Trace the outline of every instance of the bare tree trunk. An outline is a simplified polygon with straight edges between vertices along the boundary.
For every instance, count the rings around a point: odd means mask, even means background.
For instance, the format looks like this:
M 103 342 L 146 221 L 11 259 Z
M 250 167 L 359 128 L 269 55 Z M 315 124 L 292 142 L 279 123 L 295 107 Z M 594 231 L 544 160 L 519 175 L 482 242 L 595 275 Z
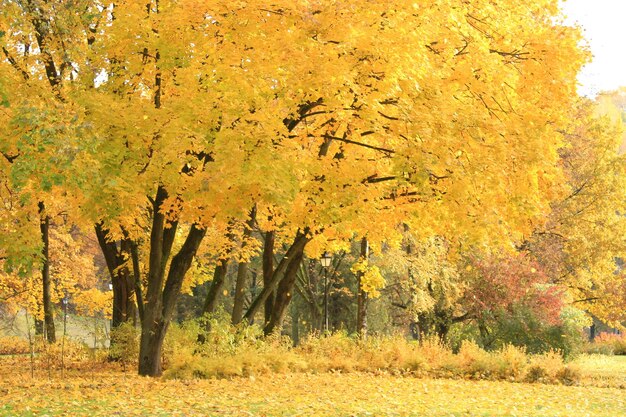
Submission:
M 248 269 L 248 262 L 239 262 L 238 266 L 237 273 L 233 306 L 231 321 L 234 325 L 240 323 L 243 317 L 243 310 L 245 298 L 245 291 Z M 244 228 L 243 235 L 242 250 L 246 245 L 246 241 L 251 235 L 255 220 L 256 214 L 256 207 L 253 207 L 250 213 L 250 216 Z
M 136 275 L 139 271 L 134 270 L 139 267 L 138 260 L 135 264 L 134 258 L 132 263 L 133 269 L 129 269 L 128 262 L 131 257 L 132 248 L 136 244 L 127 236 L 118 243 L 111 240 L 108 229 L 104 227 L 102 223 L 95 224 L 95 230 L 97 238 L 105 259 L 111 280 L 113 295 L 112 327 L 115 328 L 127 321 L 134 321 L 136 316 Z
M 362 289 L 361 280 L 364 273 L 359 272 L 357 276 L 357 326 L 356 330 L 358 335 L 363 339 L 367 337 L 367 316 L 368 294 Z M 367 240 L 364 236 L 361 241 L 360 257 L 366 260 L 369 256 L 369 249 Z
M 219 260 L 215 268 L 214 275 L 209 291 L 205 300 L 204 306 L 202 311 L 204 314 L 211 313 L 215 312 L 224 284 L 227 271 L 228 267 L 228 260 L 224 259 Z
M 44 322 L 47 341 L 50 343 L 56 343 L 56 337 L 53 306 L 51 299 L 51 281 L 50 274 L 49 251 L 49 227 L 50 219 L 45 210 L 45 206 L 43 202 L 39 202 L 38 204 L 40 219 L 40 231 L 43 244 L 42 253 L 42 276 L 43 298 Z
M 298 252 L 302 252 L 310 239 L 307 235 L 307 231 L 306 230 L 302 232 L 299 231 L 294 239 L 294 241 L 277 267 L 268 283 L 264 287 L 257 297 L 254 299 L 244 317 L 249 323 L 252 323 L 256 314 L 265 303 L 269 296 L 269 295 L 273 293 L 276 287 L 285 275 L 288 264 L 290 263 L 290 259 L 295 256 Z
M 243 317 L 243 312 L 245 297 L 245 292 L 248 270 L 249 262 L 240 262 L 238 266 L 236 282 L 233 309 L 231 319 L 232 324 L 236 325 L 240 323 Z
M 131 240 L 131 254 L 133 269 L 133 275 L 134 285 L 136 300 L 137 309 L 140 321 L 143 321 L 144 313 L 143 308 L 144 310 L 143 294 L 141 278 L 141 273 L 139 263 L 139 258 L 138 247 L 137 243 Z
M 142 331 L 140 343 L 139 375 L 148 376 L 160 376 L 162 373 L 162 348 L 168 325 L 164 320 L 158 320 L 147 326 L 143 324 L 142 325 Z M 147 331 L 143 329 L 147 327 Z
M 275 233 L 274 231 L 270 231 L 265 234 L 265 239 L 263 253 L 263 281 L 264 287 L 267 287 L 271 282 L 274 271 L 274 255 Z M 264 323 L 266 324 L 270 322 L 274 303 L 274 291 L 271 291 L 268 295 L 264 305 Z

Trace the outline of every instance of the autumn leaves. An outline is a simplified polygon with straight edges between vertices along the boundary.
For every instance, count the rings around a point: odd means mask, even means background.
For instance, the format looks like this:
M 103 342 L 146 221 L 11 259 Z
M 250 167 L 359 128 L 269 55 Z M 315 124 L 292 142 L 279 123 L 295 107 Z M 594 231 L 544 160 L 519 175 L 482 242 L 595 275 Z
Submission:
M 575 98 L 575 75 L 583 60 L 576 31 L 555 24 L 556 1 L 536 1 L 523 5 L 510 1 L 340 2 L 276 2 L 269 8 L 261 2 L 152 1 L 147 7 L 128 0 L 106 5 L 85 0 L 58 8 L 43 2 L 1 2 L 2 100 L 11 104 L 0 116 L 6 127 L 2 132 L 3 182 L 24 201 L 18 212 L 39 199 L 65 208 L 86 231 L 97 224 L 103 251 L 114 242 L 128 242 L 121 258 L 126 264 L 109 265 L 115 292 L 136 293 L 143 308 L 141 373 L 160 374 L 160 348 L 177 298 L 198 253 L 210 250 L 216 263 L 233 256 L 232 229 L 242 229 L 254 210 L 253 228 L 259 237 L 274 233 L 279 244 L 270 253 L 291 254 L 267 271 L 269 291 L 290 294 L 299 259 L 346 246 L 348 240 L 366 238 L 376 247 L 401 240 L 400 225 L 406 225 L 421 239 L 437 236 L 462 244 L 510 245 L 527 237 L 550 209 L 551 190 L 563 184 L 558 153 Z M 373 294 L 385 283 L 382 275 L 364 260 L 356 267 L 367 279 L 362 288 Z M 277 297 L 270 322 L 280 327 L 287 299 Z M 36 117 L 61 107 L 59 119 Z M 63 162 L 65 176 L 50 175 Z M 51 167 L 45 170 L 17 170 L 24 166 Z M 35 224 L 24 219 L 21 224 L 25 229 Z M 125 284 L 117 284 L 125 267 Z

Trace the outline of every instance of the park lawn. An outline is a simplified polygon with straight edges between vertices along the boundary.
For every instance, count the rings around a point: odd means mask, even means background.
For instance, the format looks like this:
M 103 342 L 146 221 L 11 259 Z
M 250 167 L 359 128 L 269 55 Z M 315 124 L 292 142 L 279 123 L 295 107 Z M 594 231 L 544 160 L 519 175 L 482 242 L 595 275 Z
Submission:
M 325 374 L 279 374 L 233 379 L 180 381 L 137 377 L 131 373 L 101 369 L 70 371 L 63 377 L 57 372 L 36 374 L 34 379 L 25 368 L 9 374 L 10 369 L 2 365 L 0 377 L 0 416 L 269 416 L 543 416 L 604 416 L 611 417 L 626 416 L 626 397 L 624 389 L 593 387 L 514 383 L 507 382 L 430 379 L 386 375 L 329 373 Z
M 582 376 L 582 383 L 586 385 L 592 385 L 600 387 L 608 386 L 609 387 L 617 387 L 626 388 L 626 356 L 585 355 L 581 355 L 573 361 L 573 365 L 576 366 Z

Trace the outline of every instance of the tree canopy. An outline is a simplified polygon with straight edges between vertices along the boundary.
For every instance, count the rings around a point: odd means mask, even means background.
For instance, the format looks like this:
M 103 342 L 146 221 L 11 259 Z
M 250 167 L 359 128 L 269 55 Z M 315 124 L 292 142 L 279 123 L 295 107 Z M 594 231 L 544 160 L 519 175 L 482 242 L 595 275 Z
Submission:
M 359 278 L 357 290 L 375 297 L 387 281 L 368 254 L 402 247 L 408 237 L 423 252 L 404 275 L 396 265 L 394 276 L 410 283 L 403 286 L 419 296 L 421 310 L 433 309 L 447 290 L 445 306 L 452 307 L 472 284 L 474 292 L 502 276 L 511 277 L 508 289 L 529 281 L 531 286 L 557 284 L 582 303 L 597 297 L 588 294 L 623 278 L 611 274 L 612 260 L 621 254 L 623 160 L 617 151 L 615 124 L 597 117 L 576 94 L 576 74 L 588 58 L 576 29 L 563 25 L 557 0 L 535 0 L 523 3 L 501 0 L 291 2 L 167 0 L 106 2 L 82 1 L 0 0 L 0 176 L 3 205 L 0 215 L 0 252 L 6 270 L 28 275 L 35 266 L 52 260 L 43 226 L 50 224 L 58 239 L 71 243 L 59 230 L 68 222 L 86 233 L 94 228 L 113 287 L 113 323 L 139 318 L 142 324 L 140 374 L 161 374 L 160 349 L 182 292 L 210 279 L 202 264 L 215 268 L 206 307 L 212 311 L 232 257 L 240 269 L 236 292 L 244 288 L 249 262 L 262 257 L 263 289 L 248 301 L 236 298 L 232 321 L 249 320 L 265 305 L 267 333 L 281 328 L 304 258 L 349 249 L 352 242 L 361 240 L 363 249 L 351 269 Z M 460 261 L 469 254 L 481 256 L 482 275 L 464 273 Z M 542 265 L 541 280 L 527 274 L 526 255 Z M 520 300 L 505 290 L 508 306 Z M 28 231 L 40 226 L 43 239 Z

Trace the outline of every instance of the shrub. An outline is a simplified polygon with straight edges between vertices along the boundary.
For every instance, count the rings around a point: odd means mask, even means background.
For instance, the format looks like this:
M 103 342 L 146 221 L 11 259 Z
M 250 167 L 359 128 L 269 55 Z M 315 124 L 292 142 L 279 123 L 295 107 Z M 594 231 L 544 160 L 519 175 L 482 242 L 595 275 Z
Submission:
M 355 371 L 401 373 L 411 372 L 421 374 L 429 369 L 429 361 L 440 360 L 450 352 L 437 342 L 428 341 L 422 344 L 407 340 L 400 335 L 389 336 L 371 337 L 364 341 L 348 335 L 344 332 L 339 332 L 323 337 L 309 336 L 294 351 L 306 360 L 309 369 L 318 372 L 335 371 L 348 372 Z
M 524 347 L 529 354 L 540 354 L 553 350 L 557 350 L 563 353 L 566 358 L 581 352 L 585 341 L 583 327 L 589 323 L 583 311 L 566 306 L 561 312 L 561 322 L 557 324 L 550 323 L 533 314 L 532 310 L 516 307 L 513 313 L 504 313 L 497 315 L 484 315 L 486 325 L 489 329 L 489 336 L 485 337 L 479 330 L 477 325 L 473 322 L 456 324 L 452 327 L 448 337 L 451 346 L 458 352 L 464 340 L 475 340 L 480 347 L 490 350 L 497 350 L 511 344 Z
M 585 353 L 592 353 L 608 355 L 626 355 L 626 336 L 617 334 L 602 332 L 595 337 L 594 341 L 588 344 L 585 348 Z
M 400 374 L 437 377 L 458 377 L 478 379 L 497 379 L 501 380 L 573 384 L 578 381 L 580 372 L 576 368 L 565 366 L 560 352 L 550 351 L 542 355 L 529 356 L 524 348 L 507 345 L 496 351 L 485 351 L 474 341 L 463 341 L 457 355 L 438 338 L 426 339 L 419 342 L 409 341 L 399 335 L 372 337 L 362 340 L 342 332 L 321 336 L 310 335 L 297 347 L 292 347 L 290 339 L 275 335 L 263 338 L 259 328 L 248 326 L 233 326 L 221 319 L 213 317 L 206 321 L 196 320 L 172 326 L 164 350 L 166 361 L 164 377 L 181 379 L 200 378 L 224 378 L 293 372 L 366 372 Z
M 457 358 L 458 358 L 458 370 L 470 378 L 479 379 L 483 379 L 492 375 L 494 370 L 492 355 L 482 349 L 473 341 L 464 341 L 461 345 Z
M 438 337 L 429 337 L 431 338 L 426 338 L 421 341 L 418 346 L 418 350 L 420 354 L 424 359 L 426 363 L 426 370 L 440 370 L 438 369 L 452 370 L 456 368 L 456 358 L 451 349 Z
M 111 329 L 111 342 L 109 350 L 109 358 L 112 360 L 121 362 L 125 370 L 127 365 L 134 363 L 137 361 L 139 353 L 139 331 L 131 322 L 125 322 L 119 326 Z
M 544 382 L 548 380 L 549 376 L 547 370 L 543 367 L 539 365 L 532 365 L 528 368 L 525 380 L 532 383 L 539 382 Z
M 568 365 L 563 367 L 562 369 L 558 371 L 556 375 L 556 379 L 565 385 L 569 386 L 578 384 L 581 379 L 581 374 L 580 370 L 572 365 Z
M 493 352 L 488 352 L 479 347 L 474 341 L 465 341 L 461 346 L 457 358 L 460 372 L 467 377 L 477 379 L 498 379 L 517 380 L 523 375 L 527 367 L 528 359 L 524 348 L 516 347 L 512 345 L 507 345 L 500 350 Z
M 94 355 L 92 351 L 86 344 L 81 341 L 68 338 L 59 342 L 51 344 L 47 343 L 43 338 L 39 338 L 35 345 L 35 350 L 37 354 L 38 361 L 43 368 L 55 369 L 79 367 L 94 360 Z
M 326 336 L 320 337 L 313 334 L 304 339 L 300 345 L 295 350 L 306 358 L 312 370 L 319 372 L 336 371 L 350 372 L 358 368 L 359 356 L 356 340 L 348 336 L 346 332 L 338 332 Z M 362 358 L 360 362 L 365 362 Z
M 496 357 L 498 365 L 497 374 L 501 379 L 517 380 L 524 374 L 528 365 L 528 357 L 525 348 L 512 345 L 507 345 L 497 353 Z
M 564 369 L 564 364 L 562 355 L 556 351 L 550 351 L 543 354 L 530 357 L 530 364 L 526 374 L 525 380 L 528 382 L 541 382 L 545 383 L 550 382 L 557 382 L 559 373 Z
M 307 365 L 291 348 L 290 338 L 274 335 L 263 339 L 260 327 L 244 325 L 232 326 L 225 315 L 218 314 L 184 322 L 180 324 L 173 324 L 166 338 L 163 352 L 164 358 L 165 377 L 181 379 L 196 378 L 218 378 L 259 375 L 269 373 L 298 372 L 306 369 Z

